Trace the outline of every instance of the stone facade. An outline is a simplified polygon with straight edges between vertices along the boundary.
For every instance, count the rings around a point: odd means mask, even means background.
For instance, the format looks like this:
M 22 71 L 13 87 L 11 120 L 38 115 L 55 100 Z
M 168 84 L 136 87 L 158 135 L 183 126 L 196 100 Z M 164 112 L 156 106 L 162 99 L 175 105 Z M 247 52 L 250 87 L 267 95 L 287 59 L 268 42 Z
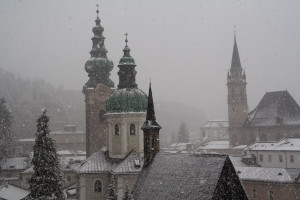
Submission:
M 107 125 L 104 118 L 104 115 L 106 111 L 106 102 L 110 94 L 112 93 L 113 89 L 103 84 L 98 84 L 95 88 L 91 88 L 83 87 L 83 92 L 85 96 L 86 112 L 86 153 L 87 157 L 101 148 L 107 146 L 106 140 L 107 130 Z

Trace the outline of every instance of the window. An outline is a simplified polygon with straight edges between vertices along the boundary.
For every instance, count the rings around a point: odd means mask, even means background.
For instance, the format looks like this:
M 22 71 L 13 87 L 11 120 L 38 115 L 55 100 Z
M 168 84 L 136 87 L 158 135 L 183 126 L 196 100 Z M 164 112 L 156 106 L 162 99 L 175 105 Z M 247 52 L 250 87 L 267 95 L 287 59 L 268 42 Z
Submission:
M 294 156 L 292 155 L 290 155 L 290 162 L 293 163 L 294 163 Z
M 106 110 L 100 110 L 99 115 L 99 119 L 102 123 L 105 119 L 104 117 L 105 111 Z
M 261 153 L 260 157 L 260 161 L 263 161 L 263 155 Z
M 120 125 L 116 124 L 115 123 L 114 130 L 115 135 L 119 135 L 120 134 L 119 131 L 119 126 Z
M 282 155 L 279 155 L 279 162 L 282 163 L 283 161 Z
M 274 200 L 274 195 L 273 191 L 269 191 L 269 200 Z
M 136 131 L 135 124 L 131 123 L 130 126 L 130 135 L 136 135 Z
M 268 161 L 271 162 L 272 162 L 272 155 L 268 155 Z
M 94 192 L 101 192 L 102 190 L 102 184 L 100 180 L 96 180 L 94 186 Z
M 152 138 L 152 150 L 156 150 L 156 137 L 154 135 Z
M 252 197 L 255 198 L 257 197 L 257 194 L 256 189 L 252 189 Z

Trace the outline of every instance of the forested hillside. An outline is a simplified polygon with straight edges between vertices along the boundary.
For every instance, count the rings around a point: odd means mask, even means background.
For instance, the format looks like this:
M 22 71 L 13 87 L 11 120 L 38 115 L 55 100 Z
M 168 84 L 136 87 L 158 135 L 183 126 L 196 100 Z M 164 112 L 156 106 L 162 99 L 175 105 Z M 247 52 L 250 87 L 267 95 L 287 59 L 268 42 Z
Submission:
M 0 68 L 0 95 L 5 97 L 12 112 L 13 118 L 13 133 L 16 138 L 21 138 L 32 137 L 36 131 L 36 120 L 44 108 L 46 108 L 50 117 L 51 124 L 50 126 L 53 131 L 58 130 L 62 130 L 64 124 L 75 123 L 80 131 L 85 129 L 84 110 L 84 97 L 79 88 L 79 91 L 66 90 L 62 88 L 56 88 L 50 84 L 40 79 L 30 80 L 23 77 L 4 70 Z
M 36 130 L 36 120 L 40 115 L 43 109 L 46 108 L 50 117 L 50 126 L 52 131 L 61 130 L 63 129 L 63 125 L 71 123 L 76 123 L 78 130 L 85 131 L 85 119 L 84 96 L 81 92 L 81 87 L 76 90 L 68 90 L 61 87 L 57 88 L 41 79 L 30 80 L 23 77 L 4 70 L 0 69 L 0 94 L 5 97 L 12 112 L 14 118 L 13 123 L 13 133 L 16 138 L 22 138 L 33 137 Z M 204 114 L 200 109 L 173 102 L 163 102 L 157 101 L 155 106 L 158 121 L 162 126 L 161 134 L 162 144 L 170 143 L 172 137 L 175 138 L 180 124 L 184 121 L 191 133 L 198 134 L 200 126 L 205 122 L 205 118 Z

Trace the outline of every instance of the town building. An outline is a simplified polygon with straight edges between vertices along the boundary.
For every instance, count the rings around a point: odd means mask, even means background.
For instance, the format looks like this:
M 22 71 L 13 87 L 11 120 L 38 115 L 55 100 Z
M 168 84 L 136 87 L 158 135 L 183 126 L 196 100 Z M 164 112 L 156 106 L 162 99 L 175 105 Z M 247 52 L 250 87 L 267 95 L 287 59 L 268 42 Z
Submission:
M 204 126 L 201 127 L 201 133 L 202 135 L 200 137 L 207 140 L 229 140 L 228 127 L 228 121 L 222 120 L 210 120 L 206 122 Z
M 263 167 L 267 167 L 269 168 L 273 167 L 278 168 L 300 168 L 300 138 L 286 138 L 279 141 L 273 142 L 257 142 L 253 144 L 246 148 L 247 149 L 249 154 L 254 156 L 257 164 Z
M 300 183 L 299 179 L 300 175 L 300 169 L 271 168 L 259 167 L 236 167 L 236 171 L 244 187 L 249 199 L 254 200 L 277 200 L 275 199 L 285 200 L 298 199 L 300 195 Z
M 279 140 L 286 137 L 300 137 L 300 107 L 290 94 L 288 91 L 283 91 L 267 92 L 256 107 L 255 109 L 248 113 L 248 108 L 246 86 L 247 84 L 245 70 L 242 69 L 236 39 L 236 35 L 234 35 L 234 43 L 231 67 L 227 75 L 227 83 L 228 93 L 227 100 L 228 104 L 229 134 L 230 147 L 241 145 L 248 145 L 253 143 L 258 140 L 261 141 L 272 141 Z
M 50 133 L 50 137 L 54 139 L 56 142 L 57 147 L 62 150 L 84 151 L 86 150 L 86 136 L 85 132 L 81 131 L 78 131 L 75 124 L 71 124 L 69 125 L 65 125 L 63 131 L 58 131 L 52 132 Z

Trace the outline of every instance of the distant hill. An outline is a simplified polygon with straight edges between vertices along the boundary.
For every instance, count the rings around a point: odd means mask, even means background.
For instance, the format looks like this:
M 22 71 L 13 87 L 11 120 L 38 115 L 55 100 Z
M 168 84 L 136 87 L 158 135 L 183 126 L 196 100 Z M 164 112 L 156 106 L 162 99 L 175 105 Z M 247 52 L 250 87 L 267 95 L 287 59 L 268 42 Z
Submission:
M 0 68 L 0 95 L 5 97 L 12 112 L 14 118 L 13 129 L 14 136 L 17 138 L 33 137 L 36 130 L 36 120 L 41 113 L 42 109 L 46 108 L 50 117 L 51 122 L 50 127 L 53 131 L 62 130 L 64 124 L 71 123 L 76 123 L 79 130 L 85 130 L 84 109 L 84 97 L 81 91 L 66 90 L 62 88 L 55 88 L 50 84 L 41 79 L 30 80 L 23 77 L 4 70 Z
M 30 80 L 23 77 L 4 70 L 0 68 L 0 95 L 5 97 L 12 112 L 14 117 L 14 126 L 13 124 L 14 135 L 19 138 L 33 137 L 36 130 L 36 120 L 41 113 L 42 109 L 47 108 L 51 123 L 50 127 L 52 131 L 62 130 L 64 124 L 71 123 L 76 123 L 78 130 L 85 131 L 85 117 L 84 96 L 80 90 L 68 90 L 61 87 L 57 88 L 41 79 Z M 203 113 L 200 109 L 188 106 L 180 103 L 172 102 L 165 102 L 159 101 L 155 103 L 157 119 L 163 128 L 161 131 L 161 143 L 164 144 L 171 142 L 171 138 L 177 133 L 180 124 L 183 120 L 188 127 L 190 133 L 194 133 L 194 136 L 199 133 L 199 128 L 205 121 L 205 117 Z

